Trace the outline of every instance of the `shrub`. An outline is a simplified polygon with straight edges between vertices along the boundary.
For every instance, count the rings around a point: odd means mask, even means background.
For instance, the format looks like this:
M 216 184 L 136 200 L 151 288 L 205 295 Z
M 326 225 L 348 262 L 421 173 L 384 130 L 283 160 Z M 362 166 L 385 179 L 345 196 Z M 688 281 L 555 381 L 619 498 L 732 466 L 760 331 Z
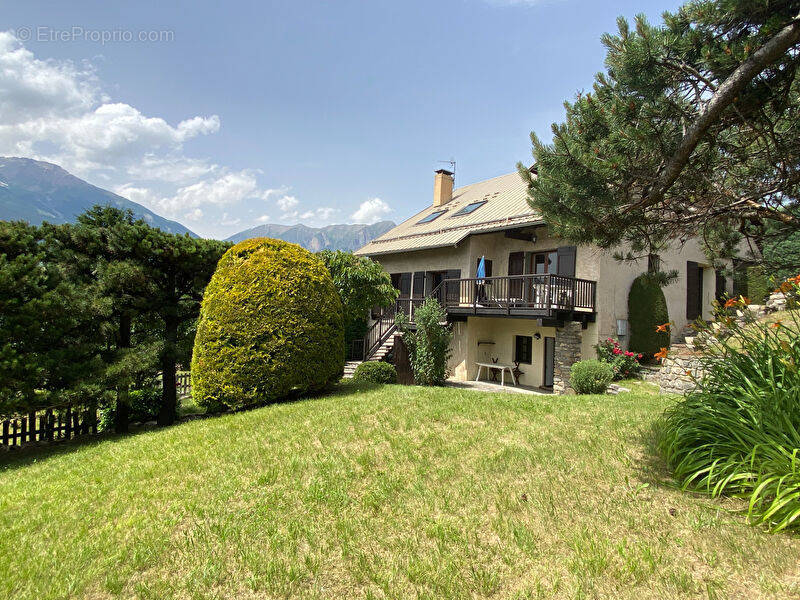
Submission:
M 670 333 L 666 329 L 659 331 L 659 326 L 668 323 L 669 318 L 666 300 L 662 289 L 657 280 L 649 274 L 642 274 L 633 281 L 628 296 L 628 317 L 630 329 L 630 336 L 629 347 L 631 351 L 651 357 L 663 347 L 670 347 Z
M 343 372 L 344 348 L 342 304 L 327 268 L 317 257 L 299 246 L 278 240 L 261 238 L 244 241 L 229 249 L 220 260 L 203 298 L 191 365 L 193 396 L 198 405 L 212 408 L 221 405 L 236 408 L 270 402 L 298 393 L 320 391 L 337 381 Z
M 741 307 L 744 300 L 731 300 L 716 309 L 716 320 L 725 327 L 714 329 L 706 323 L 701 329 L 710 336 L 700 349 L 702 374 L 695 389 L 666 413 L 659 427 L 659 447 L 683 488 L 706 493 L 714 497 L 726 495 L 748 498 L 748 519 L 771 530 L 800 529 L 800 373 L 797 367 L 800 363 L 800 316 L 790 312 L 785 322 L 755 322 L 740 324 L 726 314 L 724 308 Z M 787 295 L 800 298 L 800 276 L 787 287 Z
M 129 409 L 129 421 L 136 423 L 143 423 L 156 420 L 160 411 L 162 400 L 162 391 L 159 383 L 155 381 L 145 387 L 131 390 L 128 395 Z M 99 423 L 98 428 L 103 431 L 114 429 L 115 409 L 114 403 L 100 409 Z
M 414 312 L 416 331 L 410 329 L 408 319 L 403 313 L 399 313 L 396 318 L 398 327 L 403 334 L 403 339 L 409 351 L 409 357 L 415 382 L 420 385 L 443 385 L 448 375 L 447 363 L 451 354 L 450 345 L 452 338 L 452 329 L 446 322 L 446 314 L 443 308 L 435 298 L 430 297 Z
M 383 384 L 389 384 L 396 383 L 397 379 L 397 373 L 395 368 L 392 364 L 385 362 L 373 362 L 364 362 L 357 366 L 353 374 L 353 381 L 357 382 Z
M 643 358 L 642 354 L 623 350 L 618 341 L 608 337 L 607 340 L 601 342 L 595 346 L 598 358 L 602 362 L 609 364 L 612 368 L 614 373 L 614 381 L 637 376 L 641 368 L 639 361 Z
M 605 393 L 614 376 L 613 368 L 607 363 L 592 359 L 580 361 L 572 365 L 570 375 L 570 386 L 579 394 L 600 394 Z

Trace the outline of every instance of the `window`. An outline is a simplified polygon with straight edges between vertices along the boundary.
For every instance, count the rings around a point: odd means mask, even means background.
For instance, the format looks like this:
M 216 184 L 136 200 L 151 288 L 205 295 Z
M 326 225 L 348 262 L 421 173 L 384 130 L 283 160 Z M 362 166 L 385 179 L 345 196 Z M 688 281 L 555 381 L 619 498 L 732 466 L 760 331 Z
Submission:
M 451 218 L 465 215 L 470 214 L 479 208 L 487 202 L 486 200 L 482 200 L 468 204 L 453 214 Z
M 514 362 L 527 364 L 531 364 L 532 360 L 532 336 L 515 336 L 515 353 Z
M 556 250 L 543 253 L 537 253 L 532 255 L 530 272 L 534 274 L 545 274 L 549 273 L 556 274 L 558 271 L 558 254 Z
M 421 224 L 428 223 L 433 221 L 446 212 L 446 210 L 439 210 L 431 213 L 422 219 L 415 224 Z

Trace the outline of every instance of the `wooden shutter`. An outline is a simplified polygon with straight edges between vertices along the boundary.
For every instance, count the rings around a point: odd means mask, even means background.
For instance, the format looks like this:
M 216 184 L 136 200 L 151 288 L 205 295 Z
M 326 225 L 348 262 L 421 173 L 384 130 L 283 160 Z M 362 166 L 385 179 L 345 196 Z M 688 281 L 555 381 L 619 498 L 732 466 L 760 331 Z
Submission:
M 558 260 L 557 269 L 557 274 L 560 275 L 570 277 L 575 277 L 576 265 L 576 246 L 566 246 L 557 248 L 557 256 Z
M 399 297 L 404 298 L 410 298 L 411 288 L 412 273 L 408 273 L 401 273 L 399 279 L 399 289 L 400 293 Z
M 686 319 L 693 320 L 700 316 L 700 297 L 701 293 L 700 284 L 700 279 L 702 272 L 697 262 L 692 261 L 687 261 L 686 266 L 687 266 L 686 285 L 687 292 L 686 301 Z
M 415 298 L 420 298 L 424 297 L 425 276 L 425 272 L 415 272 L 413 275 L 413 279 L 412 296 Z

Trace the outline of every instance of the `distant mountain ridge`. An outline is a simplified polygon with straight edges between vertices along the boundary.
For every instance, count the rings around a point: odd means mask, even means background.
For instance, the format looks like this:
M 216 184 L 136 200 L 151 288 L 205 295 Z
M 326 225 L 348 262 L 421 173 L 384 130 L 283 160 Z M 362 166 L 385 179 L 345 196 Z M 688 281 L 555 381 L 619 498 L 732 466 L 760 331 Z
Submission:
M 136 217 L 142 219 L 150 225 L 167 232 L 181 234 L 187 233 L 194 237 L 198 237 L 195 233 L 179 223 L 162 217 L 141 205 L 111 192 L 90 184 L 72 175 L 58 165 L 26 158 L 0 157 L 0 220 L 23 220 L 37 226 L 45 221 L 55 224 L 74 222 L 77 216 L 95 205 L 111 206 L 125 210 L 131 210 Z
M 247 239 L 259 237 L 275 238 L 294 243 L 314 252 L 322 250 L 338 250 L 353 251 L 361 247 L 370 241 L 382 235 L 394 227 L 395 223 L 391 221 L 381 221 L 371 225 L 361 224 L 340 224 L 317 228 L 309 227 L 303 224 L 291 225 L 266 224 L 254 227 L 230 236 L 226 241 L 239 242 Z

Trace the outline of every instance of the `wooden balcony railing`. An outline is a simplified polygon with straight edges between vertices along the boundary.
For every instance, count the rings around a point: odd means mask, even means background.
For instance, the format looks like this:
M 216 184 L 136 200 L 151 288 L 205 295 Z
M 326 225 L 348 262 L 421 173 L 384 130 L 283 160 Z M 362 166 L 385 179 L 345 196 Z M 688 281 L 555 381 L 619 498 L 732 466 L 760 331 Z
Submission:
M 435 297 L 450 312 L 467 312 L 493 314 L 504 312 L 508 314 L 518 314 L 531 313 L 546 316 L 553 316 L 560 312 L 569 311 L 593 313 L 595 309 L 596 295 L 596 281 L 551 274 L 476 278 L 446 279 L 428 295 Z
M 367 360 L 389 337 L 396 329 L 395 318 L 398 305 L 392 305 L 386 308 L 383 308 L 378 317 L 367 331 L 363 343 L 363 360 Z
M 590 314 L 595 312 L 596 292 L 596 281 L 551 274 L 476 278 L 447 279 L 423 298 L 399 298 L 394 305 L 381 310 L 358 347 L 350 349 L 351 358 L 356 359 L 363 352 L 363 359 L 367 360 L 396 331 L 395 318 L 398 313 L 404 313 L 413 324 L 415 312 L 428 297 L 435 297 L 450 314 L 523 315 L 549 317 L 561 316 L 565 312 Z

